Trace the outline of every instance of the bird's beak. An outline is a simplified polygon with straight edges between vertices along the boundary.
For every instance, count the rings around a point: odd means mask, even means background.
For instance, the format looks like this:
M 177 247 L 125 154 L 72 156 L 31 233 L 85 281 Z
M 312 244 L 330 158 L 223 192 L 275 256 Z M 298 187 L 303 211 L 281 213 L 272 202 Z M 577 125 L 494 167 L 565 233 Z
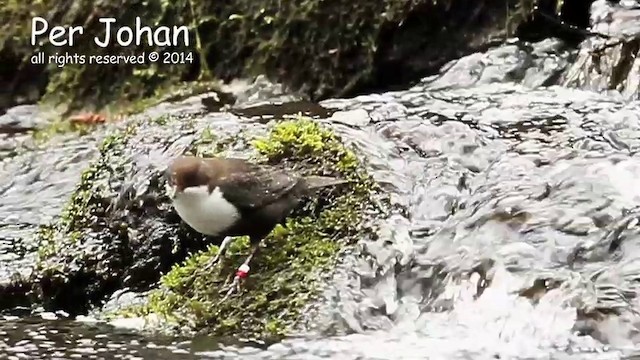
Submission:
M 172 185 L 167 182 L 166 187 L 166 191 L 169 198 L 173 200 L 174 199 L 177 192 L 177 187 L 176 185 Z

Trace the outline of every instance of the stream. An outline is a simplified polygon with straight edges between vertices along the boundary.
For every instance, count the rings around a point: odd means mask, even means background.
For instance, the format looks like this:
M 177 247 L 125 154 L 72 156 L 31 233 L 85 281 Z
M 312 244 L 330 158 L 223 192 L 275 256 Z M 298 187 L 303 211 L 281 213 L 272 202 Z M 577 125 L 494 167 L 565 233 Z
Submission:
M 332 128 L 367 161 L 368 168 L 401 210 L 381 222 L 377 241 L 363 241 L 343 262 L 328 290 L 321 317 L 312 320 L 308 331 L 267 346 L 206 338 L 185 339 L 142 335 L 132 320 L 109 325 L 89 318 L 67 319 L 65 314 L 41 313 L 5 314 L 0 323 L 0 354 L 3 359 L 237 359 L 607 359 L 640 358 L 640 192 L 640 102 L 618 94 L 544 85 L 566 67 L 572 55 L 559 41 L 547 40 L 533 45 L 509 44 L 453 62 L 440 73 L 404 90 L 322 101 L 319 105 L 327 111 L 318 118 Z M 81 136 L 61 136 L 39 149 L 27 135 L 14 134 L 0 138 L 0 149 L 21 148 L 0 161 L 0 280 L 16 272 L 26 273 L 35 258 L 36 245 L 28 241 L 38 225 L 48 223 L 58 215 L 83 170 L 96 155 L 96 146 L 107 132 L 100 130 Z M 257 111 L 208 112 L 198 96 L 177 102 L 160 104 L 145 113 L 202 113 L 199 122 L 221 126 L 233 121 L 246 127 L 264 128 L 265 117 L 282 110 L 270 104 Z M 263 90 L 239 98 L 236 109 L 295 99 L 284 92 Z M 5 116 L 25 116 L 22 108 L 10 110 Z M 37 108 L 28 109 L 36 119 Z

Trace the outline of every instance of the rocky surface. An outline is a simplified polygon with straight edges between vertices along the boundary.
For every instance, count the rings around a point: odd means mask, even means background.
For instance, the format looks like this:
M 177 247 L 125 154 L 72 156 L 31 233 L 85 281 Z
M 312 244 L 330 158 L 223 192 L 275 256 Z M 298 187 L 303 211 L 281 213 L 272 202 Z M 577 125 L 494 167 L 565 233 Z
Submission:
M 344 255 L 320 301 L 299 324 L 304 337 L 291 338 L 266 347 L 241 344 L 210 345 L 207 351 L 194 342 L 189 357 L 236 358 L 392 358 L 409 359 L 425 356 L 444 359 L 535 358 L 620 359 L 638 353 L 638 277 L 637 220 L 640 196 L 637 192 L 640 104 L 617 92 L 597 92 L 546 85 L 570 66 L 571 54 L 561 43 L 550 40 L 535 44 L 514 43 L 449 63 L 441 72 L 408 89 L 343 99 L 330 99 L 312 107 L 318 118 L 366 160 L 366 168 L 389 195 L 394 215 L 377 224 L 376 237 L 362 239 L 354 250 Z M 31 188 L 22 204 L 29 204 L 50 193 L 67 199 L 91 160 L 79 155 L 69 173 L 76 177 L 54 189 L 47 189 L 50 178 L 38 175 L 51 173 L 60 161 L 77 152 L 72 146 L 53 143 L 47 151 L 20 154 L 3 161 L 2 170 L 14 177 L 1 177 L 7 192 Z M 208 112 L 201 96 L 152 108 L 146 115 L 186 113 L 193 123 L 206 126 L 198 121 L 220 122 L 220 131 L 236 131 L 240 126 L 260 132 L 269 116 L 282 116 L 282 106 L 275 108 L 262 107 L 267 116 L 238 110 L 244 107 L 239 102 L 227 112 Z M 145 144 L 157 135 L 146 133 L 136 150 L 142 153 L 140 178 L 162 161 Z M 33 245 L 20 253 L 2 243 L 5 264 L 18 264 L 20 270 L 36 258 Z M 19 228 L 14 224 L 2 230 L 2 236 L 12 239 L 7 244 L 24 246 L 38 222 Z M 76 140 L 92 150 L 106 138 L 100 131 Z M 20 294 L 20 282 L 2 281 L 3 293 Z M 131 293 L 116 292 L 108 305 L 132 297 Z M 51 202 L 48 213 L 59 214 L 63 201 Z M 161 133 L 166 121 L 160 119 L 157 132 L 165 139 L 178 134 Z M 30 219 L 29 213 L 12 207 L 11 212 Z M 148 188 L 134 177 L 132 183 Z M 14 347 L 18 340 L 5 340 Z
M 264 74 L 294 90 L 299 90 L 312 99 L 349 95 L 373 88 L 382 88 L 409 83 L 428 73 L 434 72 L 446 62 L 487 47 L 509 36 L 532 13 L 531 3 L 521 0 L 479 2 L 472 5 L 460 0 L 407 0 L 345 1 L 330 4 L 317 0 L 296 1 L 284 6 L 279 2 L 246 0 L 231 4 L 193 0 L 139 2 L 131 0 L 116 3 L 85 1 L 57 0 L 31 3 L 10 2 L 0 5 L 0 18 L 6 19 L 0 30 L 0 111 L 12 105 L 35 102 L 43 96 L 50 103 L 61 104 L 68 110 L 102 108 L 117 99 L 120 105 L 164 90 L 164 85 L 210 77 L 227 80 L 242 76 Z M 141 16 L 146 25 L 187 26 L 190 30 L 190 45 L 172 47 L 154 46 L 98 48 L 93 42 L 93 37 L 104 35 L 104 26 L 97 19 L 110 16 L 116 18 L 119 24 L 133 25 L 135 16 Z M 55 54 L 104 55 L 115 51 L 120 55 L 137 55 L 144 51 L 191 53 L 193 59 L 165 64 L 158 62 L 145 66 L 117 65 L 90 66 L 86 64 L 32 64 L 28 61 L 33 53 Z M 53 25 L 68 24 L 83 25 L 86 36 L 78 37 L 73 47 L 54 47 L 44 38 L 35 46 L 29 45 L 30 23 L 24 20 L 41 15 Z
M 618 4 L 613 4 L 606 1 L 593 1 L 590 20 L 592 29 L 599 36 L 590 37 L 581 44 L 579 52 L 575 61 L 560 83 L 566 86 L 572 86 L 597 91 L 616 91 L 631 99 L 640 99 L 640 61 L 638 56 L 640 52 L 640 5 L 635 1 L 622 1 Z
M 208 112 L 207 107 L 215 93 L 181 101 L 172 109 L 165 104 L 111 126 L 103 135 L 87 143 L 99 148 L 81 156 L 91 158 L 89 162 L 81 161 L 84 167 L 62 211 L 39 225 L 35 234 L 20 233 L 25 239 L 12 241 L 33 246 L 17 261 L 19 254 L 9 250 L 3 285 L 4 307 L 42 305 L 45 310 L 63 310 L 74 316 L 102 306 L 110 296 L 121 298 L 123 291 L 138 292 L 149 290 L 160 280 L 161 287 L 148 295 L 147 304 L 121 306 L 106 315 L 160 315 L 179 328 L 190 331 L 206 329 L 209 333 L 223 335 L 231 333 L 263 337 L 283 335 L 296 321 L 302 308 L 314 297 L 333 269 L 338 251 L 365 235 L 364 211 L 374 212 L 369 198 L 374 186 L 363 171 L 354 154 L 342 146 L 338 138 L 309 120 L 285 121 L 275 125 L 246 121 L 230 112 Z M 249 157 L 258 155 L 258 160 L 305 174 L 344 177 L 352 181 L 351 185 L 335 190 L 323 190 L 316 200 L 310 201 L 282 228 L 264 242 L 263 256 L 253 261 L 256 272 L 247 283 L 247 289 L 240 299 L 219 303 L 219 290 L 249 247 L 244 238 L 238 240 L 217 272 L 202 272 L 203 265 L 215 254 L 220 239 L 207 239 L 181 222 L 165 194 L 163 173 L 169 161 L 180 154 L 188 153 L 209 156 L 223 152 L 226 156 Z M 33 249 L 37 252 L 34 266 L 23 266 L 34 260 Z
M 329 299 L 323 316 L 308 318 L 309 328 L 322 332 L 326 337 L 290 339 L 264 350 L 243 346 L 233 346 L 192 356 L 266 358 L 319 358 L 339 356 L 345 358 L 411 358 L 429 351 L 435 358 L 467 358 L 468 354 L 526 358 L 555 352 L 568 358 L 615 359 L 632 350 L 634 339 L 636 259 L 634 210 L 639 200 L 632 185 L 639 169 L 635 155 L 639 145 L 633 124 L 639 123 L 640 105 L 607 95 L 556 87 L 534 90 L 517 85 L 485 84 L 463 89 L 430 90 L 428 82 L 405 91 L 322 102 L 323 107 L 350 112 L 359 125 L 333 121 L 331 126 L 360 152 L 367 154 L 369 168 L 397 203 L 408 210 L 395 215 L 378 231 L 378 239 L 360 242 L 360 256 L 346 258 L 325 298 Z

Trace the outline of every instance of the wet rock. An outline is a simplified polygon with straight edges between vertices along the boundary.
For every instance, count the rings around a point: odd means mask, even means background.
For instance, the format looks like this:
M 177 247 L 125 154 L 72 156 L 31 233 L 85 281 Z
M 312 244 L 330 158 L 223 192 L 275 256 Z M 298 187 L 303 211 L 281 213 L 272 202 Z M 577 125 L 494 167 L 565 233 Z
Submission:
M 83 173 L 60 219 L 40 229 L 36 238 L 39 243 L 39 260 L 34 280 L 35 292 L 43 301 L 46 309 L 63 309 L 75 315 L 85 313 L 93 304 L 98 304 L 119 288 L 145 289 L 157 281 L 161 273 L 168 271 L 173 264 L 182 259 L 190 252 L 202 249 L 205 245 L 203 237 L 181 224 L 179 217 L 171 211 L 162 187 L 162 172 L 170 158 L 184 152 L 193 142 L 195 132 L 188 127 L 189 116 L 176 120 L 173 126 L 161 126 L 154 130 L 132 122 L 103 140 L 98 156 Z
M 331 111 L 322 107 L 322 106 L 306 101 L 282 102 L 275 102 L 271 101 L 262 105 L 258 105 L 241 108 L 236 108 L 232 110 L 233 113 L 244 117 L 260 119 L 261 122 L 266 123 L 275 119 L 279 119 L 287 117 L 293 117 L 299 114 L 312 118 L 323 118 L 329 115 Z
M 509 44 L 481 53 L 477 53 L 452 61 L 441 69 L 439 75 L 426 78 L 423 82 L 433 89 L 440 89 L 452 86 L 464 88 L 476 84 L 504 83 L 509 82 L 521 83 L 532 88 L 554 84 L 570 63 L 572 52 L 564 43 L 556 39 L 547 39 L 538 43 L 530 44 L 514 40 Z
M 355 110 L 351 111 L 346 111 L 333 113 L 328 120 L 334 122 L 357 127 L 363 127 L 369 124 L 371 120 L 369 115 L 366 111 L 362 110 Z
M 357 111 L 371 115 L 372 121 L 354 126 L 328 120 L 335 132 L 366 159 L 367 168 L 389 194 L 393 216 L 369 224 L 375 231 L 346 253 L 320 300 L 321 317 L 311 310 L 306 314 L 318 323 L 302 330 L 317 330 L 316 336 L 291 338 L 257 353 L 236 344 L 209 354 L 231 359 L 244 352 L 247 358 L 419 358 L 425 355 L 441 359 L 554 357 L 582 359 L 619 358 L 635 352 L 638 335 L 639 258 L 638 233 L 640 199 L 636 185 L 640 170 L 640 104 L 617 95 L 556 86 L 532 88 L 524 84 L 496 83 L 492 74 L 486 83 L 461 87 L 446 83 L 438 90 L 430 88 L 429 79 L 406 90 L 321 101 L 320 106 L 337 111 Z M 141 151 L 132 159 L 130 189 L 121 193 L 125 204 L 157 195 L 147 180 L 167 155 L 181 152 L 197 136 L 174 123 L 163 130 L 152 128 L 129 139 L 132 148 Z M 260 131 L 266 126 L 226 113 L 193 113 L 185 121 L 201 121 L 212 127 L 214 134 Z M 13 186 L 37 190 L 46 182 L 25 164 L 44 164 L 45 154 L 37 153 L 32 157 L 18 157 L 2 165 L 19 176 L 14 180 L 3 180 L 8 193 Z M 142 244 L 135 258 L 140 265 L 135 272 L 156 274 L 160 265 L 143 257 L 160 249 Z M 94 254 L 105 249 L 92 247 L 118 238 L 107 236 L 68 247 Z M 498 68 L 522 70 L 523 66 L 495 56 Z M 165 229 L 142 222 L 143 229 L 159 240 Z M 177 111 L 181 104 L 164 105 L 148 114 Z M 84 257 L 85 263 L 111 265 L 107 260 L 91 256 Z M 249 145 L 241 141 L 228 146 L 241 155 Z M 52 277 L 59 289 L 68 289 L 63 280 Z M 13 208 L 19 219 L 27 218 L 28 212 Z M 97 265 L 98 272 L 88 275 L 111 276 Z M 75 278 L 76 283 L 86 287 L 88 280 Z M 199 268 L 197 260 L 188 269 Z M 121 245 L 115 241 L 110 251 Z M 144 283 L 144 277 L 131 277 Z M 506 54 L 515 49 L 506 46 Z
M 60 142 L 52 142 L 46 149 L 38 148 L 28 151 L 24 151 L 11 157 L 3 159 L 0 163 L 0 217 L 0 282 L 5 286 L 13 286 L 17 275 L 23 289 L 25 280 L 27 283 L 38 257 L 37 252 L 39 245 L 33 236 L 39 227 L 47 224 L 56 218 L 80 177 L 82 171 L 95 153 L 96 139 L 93 135 L 81 136 L 61 137 Z
M 370 231 L 363 220 L 381 211 L 373 207 L 369 198 L 375 188 L 369 176 L 364 173 L 352 152 L 343 146 L 333 132 L 309 120 L 295 120 L 276 123 L 267 136 L 258 139 L 252 144 L 265 161 L 278 166 L 288 166 L 304 174 L 321 174 L 351 179 L 354 185 L 340 190 L 328 189 L 296 211 L 283 228 L 276 228 L 264 241 L 263 256 L 258 256 L 251 266 L 258 269 L 247 282 L 252 292 L 231 301 L 219 301 L 222 295 L 219 290 L 237 262 L 239 256 L 248 249 L 248 240 L 245 236 L 232 245 L 229 254 L 215 271 L 204 270 L 204 266 L 217 251 L 217 247 L 208 247 L 206 251 L 194 254 L 162 277 L 159 288 L 149 294 L 148 303 L 142 307 L 126 310 L 143 316 L 157 314 L 169 319 L 176 319 L 177 326 L 186 326 L 192 329 L 202 329 L 213 335 L 237 334 L 268 339 L 286 334 L 302 314 L 302 306 L 306 306 L 311 298 L 317 296 L 318 287 L 328 281 L 335 258 L 340 250 L 348 247 Z M 245 147 L 245 155 L 250 151 Z M 248 139 L 242 136 L 239 141 Z
M 10 108 L 4 114 L 0 115 L 0 159 L 16 155 L 22 149 L 33 148 L 30 133 L 45 126 L 48 122 L 37 105 L 22 105 Z
M 533 10 L 527 6 L 521 6 L 520 1 L 510 1 L 506 4 L 475 3 L 471 6 L 464 1 L 450 0 L 440 3 L 426 0 L 391 2 L 385 1 L 342 3 L 339 9 L 317 0 L 308 0 L 304 6 L 281 7 L 268 1 L 242 1 L 231 6 L 227 4 L 183 0 L 169 4 L 156 0 L 137 7 L 137 1 L 128 0 L 118 6 L 103 2 L 96 8 L 94 2 L 82 1 L 69 7 L 66 0 L 57 0 L 31 6 L 15 3 L 2 6 L 0 11 L 6 22 L 0 29 L 0 65 L 0 87 L 3 93 L 0 111 L 13 105 L 38 101 L 41 97 L 55 104 L 61 103 L 71 110 L 78 108 L 100 109 L 114 100 L 133 102 L 145 97 L 168 84 L 199 79 L 200 75 L 215 76 L 225 81 L 244 76 L 253 76 L 264 73 L 293 90 L 299 91 L 314 100 L 331 96 L 361 93 L 367 88 L 383 88 L 410 83 L 420 76 L 434 72 L 448 61 L 484 48 L 516 29 Z M 165 26 L 190 26 L 188 46 L 181 42 L 171 49 L 183 55 L 179 63 L 158 62 L 153 68 L 123 64 L 97 67 L 79 64 L 76 69 L 50 64 L 33 65 L 28 59 L 35 53 L 42 53 L 46 56 L 65 52 L 46 42 L 39 43 L 35 48 L 15 39 L 27 39 L 30 35 L 30 23 L 18 19 L 29 18 L 32 13 L 55 15 L 46 19 L 51 22 L 84 24 L 85 33 L 93 35 L 77 38 L 69 54 L 109 55 L 112 48 L 96 48 L 92 37 L 104 35 L 104 26 L 96 20 L 94 11 L 98 11 L 101 17 L 112 17 L 131 26 L 136 16 L 140 16 L 147 25 L 161 23 Z M 140 55 L 139 48 L 119 48 L 119 55 Z M 162 52 L 163 48 L 151 45 L 144 50 Z M 245 14 L 260 14 L 251 18 Z
M 389 102 L 383 106 L 379 107 L 373 112 L 369 114 L 370 117 L 373 122 L 378 122 L 388 120 L 399 120 L 403 118 L 407 112 L 407 108 L 401 104 L 397 103 Z
M 596 91 L 615 91 L 620 93 L 628 99 L 637 99 L 640 95 L 640 62 L 638 58 L 639 50 L 637 44 L 640 38 L 640 9 L 630 7 L 622 3 L 615 5 L 603 0 L 592 2 L 591 21 L 593 31 L 602 35 L 588 38 L 582 43 L 576 60 L 564 75 L 560 83 L 566 86 L 573 86 Z
M 38 229 L 31 237 L 37 248 L 37 259 L 33 273 L 22 277 L 18 290 L 30 289 L 19 294 L 9 285 L 1 287 L 11 299 L 7 306 L 29 302 L 40 304 L 47 310 L 63 309 L 74 316 L 101 309 L 109 315 L 144 315 L 140 321 L 149 316 L 178 319 L 177 325 L 188 330 L 207 329 L 214 334 L 239 333 L 255 336 L 281 336 L 296 319 L 302 306 L 315 294 L 316 288 L 326 281 L 339 250 L 353 243 L 369 229 L 363 225 L 364 218 L 382 210 L 373 208 L 368 199 L 376 188 L 374 183 L 359 164 L 356 157 L 332 132 L 309 120 L 283 122 L 273 129 L 270 137 L 260 140 L 268 127 L 257 122 L 242 121 L 232 113 L 202 113 L 201 96 L 181 101 L 161 104 L 110 128 L 100 139 L 97 151 L 88 164 L 83 157 L 84 170 L 73 181 L 78 181 L 60 215 L 31 228 Z M 219 303 L 219 288 L 246 247 L 245 239 L 239 239 L 217 273 L 203 272 L 203 264 L 217 249 L 213 244 L 222 239 L 208 239 L 183 224 L 165 195 L 163 175 L 169 160 L 186 152 L 213 155 L 224 152 L 231 156 L 252 157 L 279 166 L 289 166 L 300 173 L 345 177 L 353 184 L 340 190 L 327 189 L 314 200 L 304 204 L 284 228 L 265 240 L 265 257 L 257 258 L 254 266 L 261 270 L 252 277 L 252 296 L 244 296 L 245 305 L 237 301 Z M 20 184 L 42 184 L 38 174 L 25 172 Z M 145 295 L 143 304 L 137 304 L 136 294 L 154 288 L 158 289 Z M 46 178 L 52 178 L 51 167 L 43 166 L 40 171 L 49 171 Z M 14 166 L 24 159 L 16 157 L 10 164 Z M 17 264 L 19 259 L 6 259 L 7 263 Z M 225 321 L 218 321 L 219 314 L 224 314 Z M 124 301 L 119 293 L 126 288 Z
M 249 84 L 243 84 L 247 81 L 239 80 L 235 80 L 227 85 L 223 86 L 223 89 L 228 89 L 232 91 L 236 94 L 236 100 L 235 104 L 244 107 L 254 107 L 266 103 L 272 103 L 276 101 L 282 103 L 289 103 L 299 101 L 304 99 L 299 95 L 291 94 L 282 84 L 271 82 L 265 75 L 259 75 Z
M 37 105 L 25 105 L 21 106 L 17 106 L 10 109 L 4 114 L 0 116 L 0 134 L 12 134 L 25 132 L 30 130 L 34 130 L 46 124 L 46 120 L 41 118 L 39 114 L 39 110 Z

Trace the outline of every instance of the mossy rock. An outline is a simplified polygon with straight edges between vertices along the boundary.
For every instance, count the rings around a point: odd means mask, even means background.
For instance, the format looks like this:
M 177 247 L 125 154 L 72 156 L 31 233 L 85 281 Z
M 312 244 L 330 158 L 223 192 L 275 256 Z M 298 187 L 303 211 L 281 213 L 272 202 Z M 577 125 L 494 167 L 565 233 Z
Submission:
M 482 48 L 497 38 L 504 38 L 529 16 L 537 0 L 518 0 L 470 3 L 462 0 L 388 0 L 327 2 L 320 0 L 296 0 L 285 2 L 270 0 L 243 0 L 231 2 L 195 0 L 154 0 L 146 1 L 126 0 L 116 3 L 81 0 L 21 1 L 12 0 L 0 4 L 0 18 L 7 20 L 0 27 L 0 86 L 0 91 L 7 91 L 9 100 L 15 102 L 19 96 L 32 101 L 43 95 L 48 103 L 61 104 L 69 111 L 80 108 L 99 109 L 115 101 L 129 103 L 157 94 L 170 84 L 213 78 L 227 80 L 238 77 L 266 74 L 274 80 L 307 94 L 313 100 L 334 96 L 348 96 L 372 88 L 383 88 L 416 80 L 435 71 L 446 62 Z M 149 26 L 187 26 L 190 30 L 190 45 L 174 47 L 150 46 L 111 47 L 101 48 L 93 43 L 93 36 L 103 37 L 104 25 L 97 20 L 102 17 L 115 17 L 120 25 L 133 26 L 137 15 Z M 69 64 L 59 68 L 56 64 L 34 65 L 28 60 L 34 52 L 43 52 L 47 55 L 67 52 L 88 55 L 137 55 L 143 52 L 191 52 L 194 60 L 178 64 L 155 63 L 106 65 Z M 46 40 L 34 48 L 29 44 L 30 18 L 41 15 L 52 25 L 84 25 L 84 35 L 78 37 L 73 47 L 53 47 Z M 9 105 L 0 103 L 0 110 Z
M 120 315 L 137 316 L 155 314 L 180 327 L 216 335 L 229 335 L 273 339 L 286 334 L 299 318 L 301 312 L 316 296 L 330 278 L 341 250 L 367 235 L 367 213 L 374 209 L 371 198 L 377 188 L 352 151 L 348 150 L 334 133 L 309 120 L 294 120 L 278 123 L 267 138 L 255 140 L 254 145 L 259 154 L 257 161 L 283 166 L 307 175 L 327 175 L 353 180 L 347 187 L 324 190 L 320 196 L 309 200 L 288 219 L 285 227 L 279 226 L 263 241 L 259 254 L 252 262 L 252 275 L 245 280 L 240 294 L 222 302 L 224 284 L 230 281 L 235 271 L 249 251 L 249 240 L 245 237 L 236 239 L 223 261 L 212 271 L 203 270 L 205 266 L 218 251 L 217 246 L 213 246 L 188 258 L 185 262 L 175 265 L 160 281 L 160 287 L 150 294 L 147 305 L 125 309 Z
M 21 92 L 21 84 L 37 83 L 40 94 L 48 104 L 64 106 L 60 109 L 66 112 L 83 108 L 89 110 L 101 109 L 117 100 L 120 106 L 134 103 L 142 99 L 155 96 L 170 85 L 180 81 L 198 80 L 200 73 L 199 58 L 195 44 L 197 39 L 194 31 L 190 31 L 189 46 L 181 44 L 175 47 L 145 45 L 124 47 L 117 45 L 101 48 L 94 43 L 94 36 L 103 38 L 105 26 L 99 22 L 99 18 L 110 17 L 117 19 L 116 27 L 125 25 L 133 28 L 137 15 L 145 22 L 141 25 L 155 26 L 164 25 L 169 27 L 186 25 L 192 29 L 196 25 L 188 0 L 170 2 L 159 0 L 144 2 L 129 0 L 117 3 L 104 2 L 60 0 L 44 1 L 33 0 L 24 2 L 16 1 L 0 4 L 0 16 L 6 20 L 0 27 L 0 60 L 4 63 L 0 67 L 7 70 L 7 74 L 0 73 L 0 85 L 6 79 L 10 92 Z M 99 55 L 137 55 L 151 51 L 165 51 L 191 53 L 191 60 L 180 63 L 146 62 L 142 65 L 120 64 L 89 64 L 87 57 L 84 64 L 71 63 L 60 66 L 54 62 L 36 66 L 29 60 L 34 53 L 43 53 L 47 56 L 58 54 Z M 31 19 L 35 16 L 44 17 L 49 23 L 49 28 L 58 25 L 84 26 L 84 33 L 75 37 L 74 45 L 58 47 L 52 45 L 43 34 L 35 46 L 30 45 Z
M 103 304 L 115 291 L 126 288 L 136 291 L 152 290 L 145 305 L 122 308 L 118 315 L 158 315 L 182 330 L 198 330 L 213 334 L 238 335 L 266 338 L 283 335 L 296 323 L 303 308 L 310 304 L 330 278 L 341 250 L 369 234 L 368 220 L 375 212 L 372 199 L 378 188 L 357 158 L 332 131 L 311 120 L 303 118 L 278 122 L 266 137 L 247 135 L 253 129 L 239 127 L 234 135 L 220 136 L 224 122 L 195 128 L 198 118 L 177 119 L 169 115 L 154 119 L 130 120 L 128 125 L 106 137 L 100 149 L 100 155 L 83 174 L 58 222 L 41 228 L 36 237 L 40 245 L 38 265 L 31 281 L 33 297 L 48 310 L 64 310 L 72 314 L 82 314 Z M 164 153 L 162 141 L 172 136 L 185 146 L 182 151 L 209 156 L 223 153 L 228 150 L 248 152 L 254 155 L 253 161 L 267 163 L 306 175 L 333 176 L 350 180 L 348 184 L 318 190 L 320 194 L 307 198 L 287 221 L 286 226 L 277 228 L 263 241 L 262 250 L 252 262 L 252 275 L 245 281 L 241 296 L 219 304 L 221 288 L 247 254 L 248 242 L 246 238 L 237 238 L 221 265 L 206 273 L 202 266 L 218 251 L 213 242 L 184 224 L 176 213 L 164 191 L 163 169 L 157 166 L 139 168 L 135 159 L 153 147 Z M 190 142 L 185 141 L 180 128 L 192 135 Z M 140 186 L 141 179 L 146 188 L 139 191 L 131 188 Z
M 158 126 L 152 120 L 130 121 L 125 128 L 117 130 L 103 140 L 98 158 L 84 171 L 58 221 L 46 226 L 42 226 L 36 235 L 36 240 L 39 244 L 37 265 L 31 280 L 33 297 L 48 310 L 62 309 L 72 314 L 83 314 L 93 307 L 101 305 L 104 300 L 115 291 L 124 287 L 141 290 L 147 289 L 157 281 L 161 273 L 168 270 L 175 262 L 183 260 L 190 252 L 204 249 L 207 244 L 202 236 L 181 223 L 179 217 L 171 209 L 163 189 L 161 169 L 149 171 L 145 176 L 147 180 L 141 184 L 145 189 L 139 194 L 128 177 L 135 171 L 134 158 L 138 150 L 130 142 L 142 125 L 148 130 Z M 161 139 L 151 138 L 147 142 L 156 146 Z
M 183 83 L 167 86 L 157 90 L 153 96 L 143 97 L 138 100 L 126 104 L 116 103 L 109 106 L 113 111 L 106 111 L 104 122 L 90 123 L 74 122 L 63 113 L 57 114 L 51 114 L 50 120 L 46 125 L 31 132 L 33 138 L 37 144 L 43 146 L 50 140 L 60 135 L 72 135 L 81 136 L 92 132 L 102 127 L 106 124 L 118 122 L 132 115 L 141 113 L 145 109 L 166 102 L 178 102 L 192 96 L 207 93 L 215 93 L 209 104 L 208 111 L 216 111 L 234 102 L 236 98 L 231 94 L 220 91 L 218 82 L 210 81 L 200 81 L 188 85 Z M 168 117 L 161 116 L 152 120 L 160 126 Z

